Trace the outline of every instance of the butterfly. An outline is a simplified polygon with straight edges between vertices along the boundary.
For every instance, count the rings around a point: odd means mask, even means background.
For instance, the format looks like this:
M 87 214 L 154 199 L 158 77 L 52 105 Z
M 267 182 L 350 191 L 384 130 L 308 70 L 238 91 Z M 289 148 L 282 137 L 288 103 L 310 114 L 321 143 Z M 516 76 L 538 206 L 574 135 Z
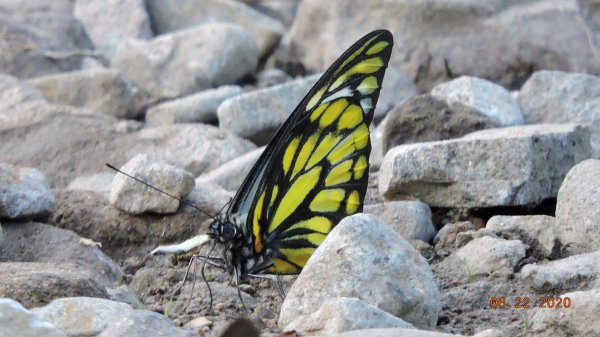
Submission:
M 252 168 L 226 210 L 217 216 L 209 227 L 209 237 L 223 246 L 224 266 L 236 279 L 263 274 L 298 274 L 315 250 L 342 218 L 362 211 L 368 180 L 370 145 L 369 128 L 393 46 L 393 36 L 388 30 L 376 30 L 363 37 L 354 44 L 325 72 L 276 133 Z

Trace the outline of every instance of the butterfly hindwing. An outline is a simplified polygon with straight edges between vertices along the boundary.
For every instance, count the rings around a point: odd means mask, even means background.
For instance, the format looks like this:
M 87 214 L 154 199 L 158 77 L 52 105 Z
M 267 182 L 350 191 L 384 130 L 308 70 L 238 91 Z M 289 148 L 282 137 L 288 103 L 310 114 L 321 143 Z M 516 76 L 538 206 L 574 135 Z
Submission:
M 286 274 L 299 272 L 308 259 L 330 231 L 343 217 L 362 211 L 368 180 L 368 160 L 371 148 L 369 136 L 369 128 L 393 44 L 392 35 L 387 31 L 375 31 L 362 38 L 349 49 L 331 66 L 294 111 L 269 144 L 235 197 L 229 212 L 246 215 L 246 231 L 252 235 L 254 254 L 269 254 L 273 258 L 257 269 Z

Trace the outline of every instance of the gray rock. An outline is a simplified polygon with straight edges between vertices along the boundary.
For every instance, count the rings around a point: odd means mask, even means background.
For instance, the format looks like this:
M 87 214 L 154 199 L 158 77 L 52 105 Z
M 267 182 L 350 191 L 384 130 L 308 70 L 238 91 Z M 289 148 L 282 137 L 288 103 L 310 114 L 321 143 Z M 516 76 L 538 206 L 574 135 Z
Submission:
M 0 74 L 0 123 L 8 120 L 11 111 L 17 110 L 20 105 L 26 102 L 37 101 L 45 101 L 44 95 L 37 89 L 26 82 L 17 80 L 17 79 L 11 76 Z
M 415 81 L 420 91 L 428 91 L 435 85 L 458 75 L 468 75 L 487 79 L 507 87 L 519 87 L 534 69 L 574 69 L 578 71 L 595 73 L 598 68 L 598 60 L 588 42 L 586 28 L 573 1 L 471 1 L 436 2 L 367 0 L 359 2 L 340 2 L 332 3 L 319 0 L 305 0 L 300 3 L 295 20 L 290 32 L 291 41 L 302 63 L 310 70 L 323 69 L 333 62 L 345 48 L 365 33 L 377 27 L 385 27 L 393 32 L 396 42 L 390 68 L 398 68 Z
M 600 46 L 600 19 L 599 12 L 600 8 L 598 4 L 597 0 L 577 0 L 577 4 L 579 8 L 582 17 L 583 17 L 590 32 L 590 41 L 593 45 L 594 50 L 597 51 Z
M 381 204 L 371 205 L 366 205 L 364 209 L 364 213 L 369 213 L 375 215 L 381 219 L 405 239 L 410 240 L 414 239 L 429 242 L 433 237 L 435 233 L 435 229 L 432 222 L 432 216 L 430 208 L 425 204 L 419 201 L 394 201 Z
M 453 223 L 447 224 L 438 231 L 433 240 L 435 246 L 435 250 L 439 253 L 443 251 L 452 251 L 461 247 L 462 240 L 457 240 L 457 238 L 461 233 L 466 232 L 471 232 L 477 229 L 473 223 L 469 221 L 462 221 L 464 222 Z
M 56 299 L 44 307 L 32 309 L 31 311 L 41 316 L 55 326 L 65 332 L 70 336 L 84 336 L 97 335 L 105 329 L 108 325 L 134 310 L 129 305 L 124 303 L 111 301 L 106 299 L 86 297 L 72 297 Z
M 473 108 L 496 121 L 503 126 L 519 125 L 524 124 L 524 118 L 518 103 L 508 91 L 502 87 L 486 80 L 475 77 L 463 76 L 445 83 L 440 84 L 433 88 L 431 93 L 434 97 L 438 97 L 451 99 Z
M 320 77 L 318 74 L 271 87 L 257 90 L 228 99 L 221 104 L 217 111 L 220 127 L 229 131 L 241 137 L 249 139 L 257 144 L 264 145 L 270 140 L 277 130 L 281 126 Z
M 146 153 L 157 159 L 184 169 L 196 175 L 212 170 L 238 157 L 255 149 L 255 145 L 248 141 L 235 136 L 219 128 L 210 125 L 200 124 L 177 124 L 143 129 L 135 134 L 135 144 L 130 146 L 128 153 L 132 155 L 139 153 Z M 125 143 L 119 148 L 126 148 Z
M 562 179 L 571 167 L 590 156 L 589 133 L 587 129 L 574 124 L 545 124 L 539 125 L 520 126 L 486 130 L 469 134 L 460 139 L 404 145 L 393 148 L 386 154 L 380 170 L 379 181 L 379 192 L 388 199 L 395 198 L 402 194 L 410 195 L 436 207 L 485 207 L 535 204 L 547 198 L 556 196 Z
M 111 172 L 102 172 L 97 174 L 82 176 L 78 177 L 69 183 L 66 189 L 70 190 L 91 191 L 103 194 L 109 196 L 111 189 L 111 185 L 115 174 Z
M 562 294 L 563 304 L 568 297 L 572 306 L 567 309 L 563 309 L 535 308 L 533 314 L 532 325 L 530 330 L 533 335 L 542 337 L 567 336 L 595 336 L 600 335 L 600 323 L 597 318 L 597 313 L 600 309 L 600 289 L 594 289 L 585 291 L 578 291 Z
M 143 0 L 119 0 L 101 1 L 75 0 L 74 15 L 81 22 L 89 36 L 97 48 L 110 44 L 117 40 L 129 38 L 146 39 L 152 38 L 153 34 L 150 27 L 150 21 Z
M 108 297 L 104 286 L 97 281 L 98 273 L 92 272 L 87 268 L 77 264 L 66 262 L 0 262 L 1 273 L 0 274 L 0 297 L 14 298 L 28 308 L 42 306 L 47 304 L 54 299 L 70 296 L 84 296 L 102 298 Z
M 39 12 L 16 15 L 10 13 L 0 14 L 0 31 L 10 39 L 4 39 L 0 47 L 0 54 L 2 58 L 0 62 L 0 72 L 20 78 L 26 78 L 80 69 L 84 57 L 93 47 L 82 26 L 71 14 L 46 12 L 40 8 Z M 24 1 L 16 1 L 18 5 Z
M 139 307 L 141 302 L 131 290 L 125 285 L 121 285 L 114 288 L 106 288 L 110 300 L 113 301 L 120 302 L 128 304 L 134 308 Z
M 396 68 L 387 69 L 382 84 L 382 89 L 379 96 L 374 114 L 374 120 L 377 122 L 381 120 L 390 110 L 410 97 L 418 94 L 417 89 L 413 81 L 407 76 Z
M 283 71 L 277 68 L 269 68 L 259 72 L 256 76 L 256 88 L 264 88 L 284 83 L 292 80 L 292 77 Z
M 554 217 L 542 215 L 534 215 L 530 216 L 494 216 L 487 221 L 486 228 L 496 232 L 496 234 L 502 237 L 508 237 L 520 240 L 528 245 L 532 250 L 531 255 L 540 258 L 557 258 L 560 254 L 560 245 L 557 233 L 558 231 Z
M 226 163 L 214 169 L 203 174 L 196 178 L 196 185 L 200 186 L 204 184 L 216 184 L 229 191 L 237 191 L 253 166 L 263 152 L 265 147 L 260 147 Z
M 43 218 L 52 214 L 56 203 L 54 195 L 42 173 L 35 169 L 5 164 L 0 164 L 0 217 L 13 219 L 24 218 Z
M 132 43 L 124 43 L 117 47 L 111 58 L 111 66 L 127 75 L 129 79 L 152 95 L 158 97 L 175 97 L 196 92 L 203 89 L 214 87 L 235 82 L 253 71 L 258 63 L 258 51 L 254 40 L 250 34 L 240 26 L 222 23 L 211 23 L 166 34 L 145 42 Z
M 239 86 L 229 85 L 213 89 L 206 90 L 174 100 L 159 104 L 149 109 L 146 113 L 146 123 L 149 125 L 162 125 L 180 123 L 192 123 L 196 122 L 209 123 L 213 123 L 217 121 L 217 109 L 222 102 L 228 99 L 243 93 L 243 89 Z
M 11 299 L 4 298 L 0 298 L 0 336 L 5 336 L 36 337 L 40 336 L 55 337 L 67 337 L 67 335 L 48 322 L 39 315 L 26 310 L 21 304 Z
M 519 240 L 505 240 L 488 236 L 482 236 L 471 241 L 445 259 L 442 263 L 446 264 L 456 277 L 468 280 L 474 277 L 487 276 L 504 278 L 514 273 L 514 269 L 523 258 L 525 258 L 527 246 Z
M 384 328 L 380 329 L 364 329 L 349 331 L 333 334 L 327 334 L 326 337 L 362 337 L 366 336 L 373 337 L 464 337 L 464 335 L 444 333 L 442 332 L 422 330 L 415 329 L 397 328 Z
M 338 297 L 355 297 L 375 306 L 417 326 L 428 327 L 435 326 L 440 308 L 439 292 L 433 278 L 431 270 L 425 259 L 405 240 L 376 217 L 366 214 L 357 214 L 344 219 L 330 232 L 325 240 L 313 254 L 288 292 L 281 309 L 278 326 L 285 326 L 298 316 L 313 313 L 328 299 Z
M 97 336 L 100 337 L 141 337 L 158 336 L 187 337 L 199 337 L 196 333 L 176 327 L 170 319 L 162 315 L 155 312 L 144 310 L 129 311 L 114 320 Z
M 332 334 L 332 333 L 362 329 L 385 328 L 399 328 L 414 329 L 413 325 L 402 320 L 370 304 L 355 298 L 348 298 L 340 297 L 326 300 L 317 311 L 296 318 L 282 330 L 285 332 L 294 330 L 298 333 L 314 335 Z
M 136 114 L 134 100 L 131 83 L 118 72 L 106 69 L 95 69 L 97 70 L 78 71 L 45 76 L 36 78 L 29 81 L 29 83 L 38 88 L 50 102 L 55 103 L 87 108 L 121 118 L 133 118 Z
M 598 175 L 600 168 L 600 160 L 585 160 L 572 168 L 566 176 L 562 184 L 558 193 L 556 212 L 557 227 L 560 241 L 563 245 L 568 247 L 568 251 L 572 253 L 589 252 L 600 249 L 600 207 L 600 176 Z
M 458 138 L 474 131 L 501 126 L 500 123 L 487 116 L 475 109 L 450 99 L 437 98 L 430 95 L 421 95 L 410 97 L 389 112 L 383 130 L 382 148 L 384 154 L 395 146 L 403 144 L 430 141 Z
M 159 0 L 148 0 L 146 4 L 151 17 L 154 31 L 158 34 L 162 34 L 190 27 L 213 22 L 226 22 L 239 25 L 251 34 L 256 41 L 261 59 L 266 56 L 275 48 L 284 32 L 284 27 L 280 22 L 255 10 L 241 2 L 217 0 L 208 0 L 194 1 L 180 0 L 167 2 Z
M 571 73 L 542 70 L 534 73 L 522 87 L 519 94 L 519 101 L 527 123 L 579 123 L 589 127 L 591 134 L 590 139 L 592 147 L 593 158 L 600 158 L 600 78 L 592 75 L 580 73 Z
M 189 204 L 193 205 L 214 216 L 215 216 L 224 209 L 224 206 L 228 204 L 235 194 L 224 189 L 220 186 L 209 182 L 204 182 L 200 184 L 196 183 L 196 184 L 190 193 L 184 197 L 184 201 Z
M 167 195 L 149 187 L 123 174 L 117 174 L 113 180 L 110 198 L 111 205 L 130 214 L 140 214 L 146 212 L 152 212 L 165 214 L 177 212 L 182 197 L 190 192 L 194 186 L 194 176 L 190 173 L 171 165 L 156 161 L 144 154 L 139 154 L 128 161 L 120 170 L 149 184 L 171 195 Z
M 530 283 L 533 288 L 542 293 L 585 289 L 591 284 L 600 281 L 600 249 L 590 253 L 570 256 L 570 257 L 542 264 L 528 264 L 523 267 L 520 273 L 520 278 L 525 280 Z

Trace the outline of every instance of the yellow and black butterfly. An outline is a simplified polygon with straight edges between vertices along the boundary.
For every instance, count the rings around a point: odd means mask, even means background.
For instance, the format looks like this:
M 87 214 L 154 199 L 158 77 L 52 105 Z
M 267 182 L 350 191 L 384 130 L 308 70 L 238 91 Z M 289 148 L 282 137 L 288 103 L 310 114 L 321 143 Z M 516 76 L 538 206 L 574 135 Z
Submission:
M 377 30 L 366 35 L 349 48 L 324 74 L 304 98 L 277 132 L 247 176 L 226 211 L 213 218 L 208 235 L 214 242 L 222 244 L 224 249 L 222 263 L 211 263 L 226 269 L 239 285 L 239 279 L 262 274 L 298 274 L 315 250 L 342 218 L 362 211 L 368 180 L 370 145 L 369 129 L 393 45 L 393 37 L 388 30 Z M 161 192 L 177 198 L 108 164 L 111 168 Z M 209 252 L 205 262 L 211 257 Z
M 369 130 L 385 71 L 392 51 L 393 37 L 388 30 L 377 30 L 366 35 L 349 48 L 325 73 L 299 104 L 268 145 L 245 179 L 226 212 L 219 215 L 211 224 L 209 236 L 215 241 L 224 245 L 224 259 L 228 271 L 237 278 L 263 273 L 292 274 L 299 273 L 311 255 L 337 223 L 344 217 L 362 211 L 368 180 L 370 145 Z

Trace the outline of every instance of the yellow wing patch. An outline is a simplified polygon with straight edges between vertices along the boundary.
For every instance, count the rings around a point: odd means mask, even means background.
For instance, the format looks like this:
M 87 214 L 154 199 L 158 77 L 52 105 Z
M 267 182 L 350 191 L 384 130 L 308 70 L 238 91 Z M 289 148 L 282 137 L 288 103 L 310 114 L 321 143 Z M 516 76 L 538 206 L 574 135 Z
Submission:
M 349 159 L 333 167 L 327 176 L 325 180 L 325 184 L 327 187 L 347 182 L 351 179 L 353 175 L 351 171 L 353 163 L 353 159 Z
M 338 210 L 342 201 L 343 201 L 345 194 L 345 190 L 340 188 L 335 189 L 325 189 L 320 191 L 313 199 L 310 204 L 309 209 L 314 212 L 334 212 Z
M 355 130 L 340 141 L 327 157 L 330 162 L 334 164 L 344 159 L 354 152 L 358 150 L 364 149 L 367 145 L 369 141 L 369 131 L 367 126 L 363 123 L 355 129 Z
M 282 160 L 283 162 L 283 166 L 284 174 L 287 174 L 289 170 L 291 167 L 293 159 L 299 145 L 300 141 L 300 137 L 295 137 L 288 145 L 286 149 L 285 150 L 284 155 Z
M 307 161 L 309 157 L 316 145 L 316 143 L 320 135 L 320 134 L 316 132 L 310 136 L 303 145 L 297 156 L 295 166 L 294 164 L 294 169 L 290 178 L 294 178 L 300 171 L 304 169 Z

